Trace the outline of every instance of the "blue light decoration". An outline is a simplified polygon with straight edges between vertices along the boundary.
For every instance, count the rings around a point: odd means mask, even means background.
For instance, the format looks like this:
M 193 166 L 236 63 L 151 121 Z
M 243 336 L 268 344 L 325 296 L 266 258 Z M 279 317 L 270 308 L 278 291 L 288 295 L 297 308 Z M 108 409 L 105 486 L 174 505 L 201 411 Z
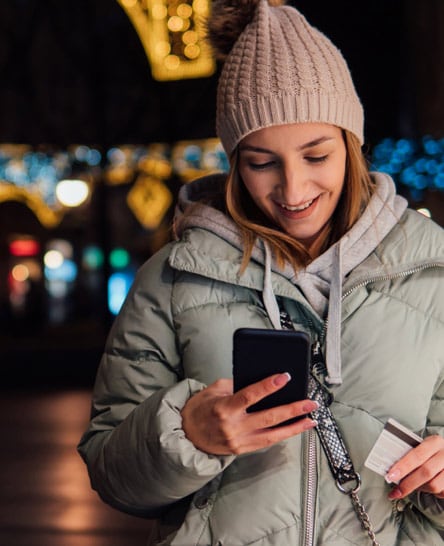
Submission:
M 92 177 L 96 174 L 102 157 L 98 150 L 84 146 L 72 146 L 65 150 L 49 149 L 34 149 L 30 146 L 23 144 L 0 144 L 0 202 L 7 201 L 17 201 L 25 203 L 35 214 L 42 225 L 48 228 L 52 228 L 58 225 L 62 219 L 66 209 L 56 198 L 56 187 L 59 182 L 77 171 L 86 172 Z
M 84 268 L 89 271 L 94 271 L 99 269 L 103 266 L 104 262 L 104 257 L 102 249 L 95 245 L 89 245 L 83 249 L 82 258 L 82 264 Z
M 135 272 L 133 265 L 131 263 L 130 255 L 126 249 L 118 247 L 111 250 L 109 257 L 109 262 L 113 271 L 108 280 L 107 290 L 108 296 L 108 309 L 113 315 L 117 315 L 123 303 L 134 280 Z
M 217 172 L 228 172 L 229 161 L 218 138 L 180 141 L 171 145 L 164 143 L 153 143 L 146 145 L 117 145 L 104 151 L 83 145 L 70 146 L 66 150 L 34 149 L 27 145 L 0 144 L 0 201 L 17 200 L 25 203 L 35 214 L 44 227 L 53 228 L 61 222 L 67 209 L 57 201 L 55 189 L 60 180 L 69 176 L 78 169 L 91 179 L 91 189 L 100 178 L 108 185 L 132 184 L 134 191 L 129 194 L 135 198 L 128 201 L 128 205 L 140 223 L 146 227 L 139 209 L 134 206 L 138 196 L 132 193 L 138 188 L 136 182 L 144 183 L 156 181 L 157 187 L 143 187 L 142 198 L 151 191 L 154 204 L 162 201 L 161 190 L 167 191 L 169 179 L 176 176 L 185 184 L 198 177 Z M 385 138 L 375 144 L 369 155 L 371 169 L 386 172 L 392 176 L 396 184 L 407 188 L 413 201 L 421 200 L 425 191 L 444 191 L 444 140 L 426 135 L 418 139 L 398 138 Z M 158 225 L 169 205 L 165 204 L 154 224 Z M 143 202 L 143 211 L 148 208 Z M 146 229 L 154 229 L 151 224 Z
M 397 140 L 392 138 L 385 138 L 375 146 L 372 152 L 371 165 L 372 170 L 385 172 L 393 177 L 396 184 L 406 186 L 413 200 L 418 201 L 422 199 L 426 190 L 444 191 L 444 138 L 437 139 L 427 135 L 418 140 L 401 138 Z
M 169 180 L 175 177 L 185 184 L 199 177 L 218 172 L 228 172 L 229 161 L 218 138 L 175 142 L 171 145 L 166 143 L 153 143 L 145 145 L 118 145 L 103 151 L 84 145 L 69 146 L 66 150 L 34 149 L 30 145 L 0 144 L 0 202 L 15 200 L 25 203 L 36 215 L 42 225 L 50 229 L 56 227 L 63 218 L 65 210 L 57 199 L 55 190 L 58 182 L 78 170 L 88 174 L 93 192 L 98 179 L 109 186 L 126 185 L 131 186 L 128 195 L 138 189 L 144 190 L 126 203 L 141 225 L 151 231 L 158 225 L 170 204 L 161 209 L 155 222 L 148 224 L 139 209 L 154 210 L 161 200 L 163 184 L 168 190 Z M 399 188 L 403 187 L 408 191 L 411 201 L 421 201 L 427 192 L 444 192 L 444 140 L 427 135 L 420 138 L 385 138 L 375 144 L 369 154 L 370 169 L 389 173 Z M 58 268 L 44 267 L 44 278 L 49 297 L 58 301 L 72 291 L 78 279 L 78 267 L 82 268 L 87 283 L 92 293 L 103 281 L 100 275 L 105 259 L 102 249 L 92 245 L 85 248 L 78 266 L 68 255 Z M 108 282 L 108 309 L 113 314 L 118 314 L 134 279 L 135 273 L 129 253 L 123 248 L 113 249 L 108 259 L 112 270 Z M 54 307 L 51 320 L 60 322 L 65 317 L 63 308 Z M 138 209 L 135 205 L 139 197 L 143 198 Z M 147 195 L 151 199 L 147 208 Z
M 62 263 L 58 267 L 54 268 L 50 268 L 45 265 L 44 272 L 45 278 L 49 281 L 61 281 L 67 283 L 71 283 L 75 281 L 77 276 L 78 269 L 76 264 L 73 260 L 69 259 L 64 259 Z
M 197 177 L 202 176 L 216 172 L 227 172 L 229 168 L 229 162 L 225 152 L 218 138 L 216 138 L 191 141 L 181 141 L 176 143 L 171 150 L 171 162 L 173 167 L 173 171 L 178 174 L 183 181 L 187 182 L 191 181 Z
M 117 315 L 126 297 L 134 279 L 134 274 L 128 271 L 119 271 L 111 274 L 108 280 L 108 309 L 113 315 Z

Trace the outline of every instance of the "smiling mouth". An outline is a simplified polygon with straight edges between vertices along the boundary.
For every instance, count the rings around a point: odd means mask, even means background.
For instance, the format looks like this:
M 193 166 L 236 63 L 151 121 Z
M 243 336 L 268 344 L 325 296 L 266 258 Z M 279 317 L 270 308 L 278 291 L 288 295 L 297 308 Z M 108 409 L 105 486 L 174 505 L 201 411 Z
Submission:
M 290 206 L 282 203 L 281 202 L 280 207 L 291 212 L 300 212 L 310 207 L 317 198 L 313 198 L 315 199 L 310 200 L 299 206 Z

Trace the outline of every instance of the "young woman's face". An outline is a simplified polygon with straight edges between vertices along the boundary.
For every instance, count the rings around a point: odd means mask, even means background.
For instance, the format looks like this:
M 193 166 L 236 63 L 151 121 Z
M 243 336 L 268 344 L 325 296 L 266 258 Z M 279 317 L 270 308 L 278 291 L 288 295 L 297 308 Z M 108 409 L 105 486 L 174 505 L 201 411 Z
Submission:
M 346 167 L 346 149 L 341 130 L 333 125 L 317 123 L 301 123 L 264 128 L 246 136 L 239 145 L 239 173 L 255 204 L 286 233 L 301 242 L 308 250 L 314 246 L 320 233 L 331 217 L 337 205 L 343 187 Z

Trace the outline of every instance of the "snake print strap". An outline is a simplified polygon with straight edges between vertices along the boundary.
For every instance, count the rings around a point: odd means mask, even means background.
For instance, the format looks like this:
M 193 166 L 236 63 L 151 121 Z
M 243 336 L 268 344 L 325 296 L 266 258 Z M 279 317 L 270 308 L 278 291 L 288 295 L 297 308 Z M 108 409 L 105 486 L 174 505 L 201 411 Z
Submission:
M 332 472 L 335 479 L 341 486 L 347 482 L 353 480 L 358 480 L 358 478 L 339 429 L 329 407 L 332 401 L 332 395 L 313 373 L 314 369 L 325 369 L 325 365 L 320 348 L 316 346 L 312 351 L 311 372 L 308 385 L 308 398 L 319 403 L 319 409 L 311 412 L 311 417 L 318 422 L 316 429 L 317 433 L 326 455 Z M 281 309 L 280 315 L 281 323 L 281 327 L 286 330 L 294 330 L 294 326 L 288 313 Z

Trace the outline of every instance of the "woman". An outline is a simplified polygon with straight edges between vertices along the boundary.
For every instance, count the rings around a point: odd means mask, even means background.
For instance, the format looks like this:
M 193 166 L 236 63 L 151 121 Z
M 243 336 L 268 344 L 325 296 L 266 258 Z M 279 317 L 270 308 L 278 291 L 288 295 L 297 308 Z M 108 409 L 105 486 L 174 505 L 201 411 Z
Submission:
M 368 172 L 362 153 L 364 123 L 362 109 L 343 56 L 325 36 L 311 26 L 295 8 L 258 2 L 214 2 L 208 31 L 213 46 L 225 60 L 218 88 L 217 131 L 231 162 L 230 174 L 204 178 L 181 188 L 176 219 L 176 240 L 163 248 L 140 269 L 131 291 L 111 331 L 96 380 L 91 422 L 79 445 L 94 487 L 104 501 L 123 511 L 159 519 L 151 544 L 277 545 L 312 544 L 335 546 L 375 544 L 394 545 L 443 544 L 439 531 L 444 529 L 444 354 L 441 341 L 444 321 L 444 230 L 407 207 L 388 175 Z M 319 402 L 309 399 L 250 414 L 246 409 L 289 382 L 288 374 L 276 374 L 232 394 L 232 335 L 238 327 L 281 328 L 288 324 L 309 334 L 314 348 L 321 344 L 327 362 L 312 372 L 334 398 L 330 409 L 361 482 L 359 497 L 371 522 L 362 524 L 347 496 L 338 487 L 320 441 Z M 364 466 L 365 460 L 389 417 L 424 437 L 424 441 L 395 463 L 384 478 Z M 303 417 L 292 424 L 278 425 L 293 417 Z

